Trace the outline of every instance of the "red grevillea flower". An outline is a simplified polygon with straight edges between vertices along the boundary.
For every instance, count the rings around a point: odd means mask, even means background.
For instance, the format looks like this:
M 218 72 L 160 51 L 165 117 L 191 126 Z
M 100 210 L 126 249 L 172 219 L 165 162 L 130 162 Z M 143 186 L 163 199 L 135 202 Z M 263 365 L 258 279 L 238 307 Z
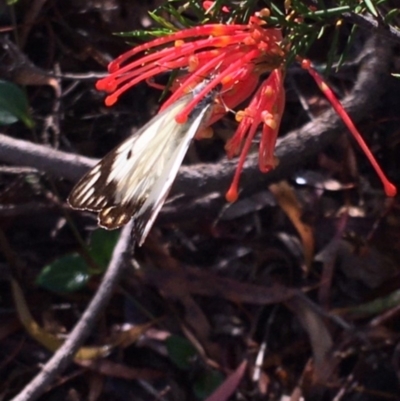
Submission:
M 173 93 L 160 109 L 163 110 L 207 77 L 211 77 L 209 83 L 176 118 L 177 122 L 185 122 L 189 114 L 200 100 L 216 87 L 221 86 L 220 104 L 215 108 L 209 124 L 213 123 L 224 115 L 228 109 L 232 109 L 245 100 L 254 92 L 259 83 L 259 76 L 266 72 L 272 72 L 269 78 L 261 85 L 246 110 L 237 114 L 237 119 L 241 121 L 237 132 L 227 146 L 228 155 L 232 156 L 242 151 L 234 182 L 227 195 L 227 199 L 232 201 L 237 198 L 237 187 L 245 156 L 260 124 L 264 124 L 260 148 L 260 167 L 263 172 L 273 167 L 273 151 L 281 117 L 284 108 L 283 71 L 280 67 L 286 54 L 281 47 L 282 35 L 279 29 L 266 27 L 261 19 L 254 15 L 248 24 L 210 24 L 183 30 L 136 47 L 122 55 L 109 64 L 109 76 L 98 81 L 96 85 L 97 89 L 112 93 L 106 99 L 106 105 L 113 105 L 121 94 L 141 81 L 148 81 L 156 75 L 174 69 L 182 69 L 186 72 L 176 80 L 172 88 Z M 144 55 L 142 53 L 150 50 L 155 51 Z M 142 57 L 136 58 L 141 53 Z
M 262 125 L 259 153 L 259 165 L 261 171 L 266 172 L 273 168 L 275 164 L 273 153 L 285 102 L 285 94 L 283 86 L 284 72 L 285 50 L 282 46 L 282 34 L 280 29 L 267 27 L 260 17 L 263 11 L 250 18 L 249 24 L 209 24 L 179 31 L 136 47 L 120 56 L 109 65 L 109 75 L 96 83 L 97 89 L 111 93 L 105 98 L 106 105 L 112 106 L 121 94 L 141 81 L 146 81 L 150 84 L 153 77 L 161 73 L 176 69 L 184 72 L 172 85 L 172 96 L 161 106 L 162 111 L 206 78 L 210 81 L 204 88 L 175 118 L 178 123 L 184 123 L 195 106 L 211 91 L 218 86 L 221 87 L 220 103 L 213 108 L 213 114 L 208 123 L 210 125 L 231 110 L 255 93 L 247 108 L 236 113 L 236 118 L 239 123 L 238 129 L 226 146 L 227 153 L 230 158 L 240 153 L 239 162 L 232 184 L 227 193 L 227 200 L 232 201 L 237 200 L 239 179 L 246 157 L 258 129 Z M 332 91 L 323 91 L 360 144 L 361 135 L 354 133 L 355 127 L 339 102 L 333 95 Z M 387 180 L 365 144 L 362 146 L 384 183 L 386 193 L 392 197 L 395 193 L 395 187 Z M 316 71 L 309 66 L 308 70 L 322 89 L 326 86 Z M 260 75 L 267 72 L 271 73 L 256 92 Z
M 282 39 L 281 30 L 272 28 L 266 29 L 261 28 L 262 21 L 254 16 L 249 24 L 210 24 L 183 30 L 136 47 L 120 56 L 109 64 L 110 75 L 96 83 L 96 88 L 111 93 L 105 100 L 107 106 L 113 105 L 121 94 L 141 81 L 148 80 L 158 74 L 175 69 L 183 69 L 189 72 L 179 79 L 179 85 L 173 88 L 174 93 L 168 101 L 162 107 L 167 107 L 206 77 L 213 77 L 209 84 L 183 112 L 176 119 L 183 122 L 194 107 L 205 95 L 218 85 L 222 85 L 222 93 L 230 93 L 224 97 L 227 107 L 233 107 L 247 98 L 257 86 L 259 75 L 281 65 L 284 53 L 279 45 Z M 157 50 L 138 59 L 133 59 L 136 55 L 149 50 Z M 158 48 L 165 45 L 169 47 Z

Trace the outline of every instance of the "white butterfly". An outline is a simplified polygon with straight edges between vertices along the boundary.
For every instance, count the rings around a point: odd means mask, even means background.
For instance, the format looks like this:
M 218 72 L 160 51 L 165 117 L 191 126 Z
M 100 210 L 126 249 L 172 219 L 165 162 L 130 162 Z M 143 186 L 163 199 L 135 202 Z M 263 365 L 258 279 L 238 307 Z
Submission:
M 158 114 L 136 133 L 127 139 L 110 152 L 77 183 L 68 198 L 71 208 L 98 212 L 98 224 L 102 227 L 108 229 L 116 229 L 126 224 L 131 218 L 135 218 L 135 228 L 138 244 L 142 245 L 151 227 L 167 196 L 192 139 L 200 128 L 205 125 L 210 116 L 216 93 L 212 92 L 198 104 L 189 116 L 186 123 L 180 124 L 176 122 L 175 118 L 184 108 L 204 87 L 207 81 L 203 81 L 189 94 L 182 97 L 162 112 Z

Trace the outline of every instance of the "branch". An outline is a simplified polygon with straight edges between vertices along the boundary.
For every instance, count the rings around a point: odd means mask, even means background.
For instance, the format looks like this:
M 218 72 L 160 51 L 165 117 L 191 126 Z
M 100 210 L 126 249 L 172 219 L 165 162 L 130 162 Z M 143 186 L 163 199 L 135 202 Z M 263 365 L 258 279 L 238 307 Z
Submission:
M 319 117 L 300 128 L 289 133 L 278 141 L 275 153 L 279 159 L 279 166 L 267 174 L 261 174 L 258 169 L 258 154 L 250 155 L 243 171 L 241 181 L 244 188 L 243 194 L 251 194 L 267 187 L 270 183 L 275 182 L 287 177 L 303 165 L 308 158 L 318 153 L 336 138 L 343 131 L 344 127 L 340 119 L 333 110 L 329 109 Z M 14 139 L 0 134 L 0 160 L 14 165 L 34 167 L 56 177 L 62 177 L 75 182 L 91 167 L 98 161 L 96 160 L 55 150 L 42 145 L 38 145 L 25 141 Z M 380 97 L 385 87 L 383 82 L 388 75 L 392 51 L 391 47 L 377 36 L 373 36 L 366 42 L 364 52 L 368 55 L 363 59 L 356 82 L 351 93 L 343 99 L 342 103 L 356 123 L 369 114 L 380 101 Z M 179 173 L 171 191 L 171 195 L 184 194 L 190 197 L 198 198 L 214 192 L 222 194 L 227 190 L 236 167 L 236 159 L 225 160 L 215 164 L 202 164 L 181 167 Z
M 369 31 L 373 32 L 389 39 L 396 43 L 400 43 L 400 33 L 399 29 L 389 24 L 384 24 L 380 21 L 373 17 L 369 15 L 358 14 L 353 12 L 347 13 L 342 13 L 345 20 Z
M 45 392 L 47 387 L 54 379 L 58 375 L 70 364 L 73 359 L 75 354 L 89 335 L 100 313 L 106 306 L 111 296 L 113 289 L 117 283 L 124 267 L 124 258 L 126 253 L 132 245 L 131 241 L 132 221 L 122 229 L 122 231 L 119 239 L 114 251 L 106 273 L 95 295 L 80 319 L 64 343 L 44 366 L 40 372 L 12 401 L 32 401 L 37 399 Z

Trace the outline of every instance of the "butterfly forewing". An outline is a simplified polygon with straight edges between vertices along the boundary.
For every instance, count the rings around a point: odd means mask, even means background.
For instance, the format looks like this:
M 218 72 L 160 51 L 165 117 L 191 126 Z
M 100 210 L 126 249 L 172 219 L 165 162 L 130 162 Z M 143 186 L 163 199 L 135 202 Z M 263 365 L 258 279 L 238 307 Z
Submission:
M 190 144 L 195 135 L 202 123 L 207 117 L 211 104 L 208 104 L 201 109 L 199 114 L 194 116 L 189 128 L 183 133 L 183 138 L 176 137 L 177 141 L 170 141 L 177 143 L 172 143 L 175 148 L 170 154 L 169 159 L 165 160 L 165 164 L 159 178 L 155 183 L 145 202 L 137 214 L 137 220 L 136 229 L 139 239 L 139 246 L 144 241 L 156 217 L 168 195 L 170 189 L 173 183 Z
M 136 221 L 136 228 L 139 244 L 143 242 L 149 230 L 167 195 L 184 157 L 190 142 L 206 117 L 211 102 L 207 102 L 204 106 L 194 109 L 186 124 L 179 124 L 175 121 L 175 117 L 188 103 L 193 97 L 193 93 L 183 97 L 155 117 L 135 134 L 127 139 L 107 155 L 79 181 L 70 194 L 68 201 L 73 208 L 98 212 L 99 225 L 108 229 L 115 229 L 127 223 L 133 215 Z

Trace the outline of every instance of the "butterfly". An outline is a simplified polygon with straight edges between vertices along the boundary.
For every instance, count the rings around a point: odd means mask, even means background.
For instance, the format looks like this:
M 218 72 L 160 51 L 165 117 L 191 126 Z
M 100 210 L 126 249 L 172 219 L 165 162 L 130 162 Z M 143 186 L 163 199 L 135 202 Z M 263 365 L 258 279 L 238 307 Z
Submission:
M 168 195 L 191 141 L 199 129 L 205 126 L 212 113 L 212 109 L 216 96 L 216 91 L 212 91 L 196 105 L 185 123 L 177 123 L 175 118 L 204 87 L 207 79 L 194 88 L 192 92 L 182 97 L 158 114 L 136 133 L 129 137 L 105 156 L 102 160 L 80 179 L 68 197 L 68 202 L 73 209 L 98 212 L 98 225 L 109 230 L 118 228 L 128 223 L 134 217 L 135 234 L 139 245 L 142 245 Z

